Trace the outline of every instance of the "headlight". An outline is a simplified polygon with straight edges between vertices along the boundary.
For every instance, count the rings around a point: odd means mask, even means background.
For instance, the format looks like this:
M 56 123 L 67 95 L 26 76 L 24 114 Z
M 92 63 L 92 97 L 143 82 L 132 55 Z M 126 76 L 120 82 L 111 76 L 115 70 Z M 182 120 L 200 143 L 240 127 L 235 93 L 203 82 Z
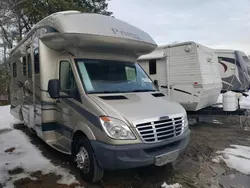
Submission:
M 100 120 L 103 127 L 108 136 L 114 139 L 123 140 L 131 140 L 136 139 L 136 138 L 130 129 L 127 124 L 122 121 L 121 120 L 109 117 L 102 117 L 104 116 L 100 117 Z
M 184 117 L 184 129 L 187 129 L 188 127 L 188 122 L 187 113 Z

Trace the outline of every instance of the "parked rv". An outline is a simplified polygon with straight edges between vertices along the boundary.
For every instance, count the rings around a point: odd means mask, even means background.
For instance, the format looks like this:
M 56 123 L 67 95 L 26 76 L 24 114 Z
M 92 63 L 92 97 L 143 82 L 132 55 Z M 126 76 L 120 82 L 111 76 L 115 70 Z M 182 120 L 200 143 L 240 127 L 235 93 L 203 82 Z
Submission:
M 218 64 L 217 56 L 212 49 L 194 42 L 186 42 L 182 43 L 177 43 L 169 45 L 160 46 L 154 51 L 146 55 L 143 55 L 137 60 L 141 66 L 151 78 L 157 84 L 161 90 L 174 100 L 181 104 L 187 111 L 197 111 L 216 103 L 219 95 L 222 88 L 222 84 Z
M 157 46 L 153 39 L 145 32 L 129 24 L 111 17 L 95 14 L 82 13 L 75 11 L 67 11 L 53 14 L 39 22 L 28 34 L 12 51 L 10 55 L 11 69 L 11 112 L 15 117 L 20 119 L 43 140 L 54 149 L 66 154 L 72 155 L 84 179 L 93 182 L 99 181 L 102 177 L 105 169 L 113 170 L 130 168 L 149 165 L 161 166 L 175 161 L 188 145 L 190 132 L 185 109 L 179 104 L 170 100 L 162 93 L 158 89 L 136 61 L 139 56 L 152 52 Z
M 250 68 L 248 71 L 248 69 L 250 62 L 249 58 L 247 57 L 245 53 L 240 51 L 234 50 L 228 50 L 218 49 L 217 48 L 216 53 L 218 56 L 218 60 L 219 62 L 221 75 L 223 83 L 223 92 L 227 91 L 231 91 L 240 92 L 248 91 L 250 84 Z

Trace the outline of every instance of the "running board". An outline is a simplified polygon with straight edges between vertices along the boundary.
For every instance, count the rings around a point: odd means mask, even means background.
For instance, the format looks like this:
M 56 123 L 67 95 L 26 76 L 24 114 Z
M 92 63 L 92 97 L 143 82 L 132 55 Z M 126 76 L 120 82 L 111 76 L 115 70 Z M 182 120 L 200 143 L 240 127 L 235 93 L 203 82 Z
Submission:
M 50 141 L 45 143 L 47 143 L 47 144 L 56 150 L 62 153 L 69 155 L 71 155 L 71 151 L 62 146 L 61 144 L 55 141 Z

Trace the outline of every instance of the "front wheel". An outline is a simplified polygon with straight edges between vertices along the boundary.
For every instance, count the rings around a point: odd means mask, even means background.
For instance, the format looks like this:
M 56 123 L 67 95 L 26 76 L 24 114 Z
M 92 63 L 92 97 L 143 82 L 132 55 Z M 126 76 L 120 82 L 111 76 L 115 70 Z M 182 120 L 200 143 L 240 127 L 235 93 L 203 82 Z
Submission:
M 76 149 L 75 156 L 74 156 L 77 167 L 80 171 L 82 179 L 86 180 L 86 181 L 95 183 L 100 181 L 103 177 L 103 173 L 104 173 L 103 169 L 100 168 L 95 158 L 95 156 L 92 148 L 87 138 L 83 137 L 81 137 L 77 139 L 76 138 L 75 145 L 76 143 L 75 148 Z

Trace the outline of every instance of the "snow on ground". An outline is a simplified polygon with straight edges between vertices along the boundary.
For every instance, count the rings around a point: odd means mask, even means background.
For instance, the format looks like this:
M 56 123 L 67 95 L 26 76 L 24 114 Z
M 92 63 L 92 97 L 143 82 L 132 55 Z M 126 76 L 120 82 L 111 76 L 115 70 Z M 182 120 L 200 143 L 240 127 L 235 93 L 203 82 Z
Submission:
M 69 173 L 69 171 L 65 169 L 58 166 L 54 166 L 48 159 L 44 157 L 41 153 L 35 146 L 31 144 L 27 136 L 22 132 L 13 128 L 12 125 L 18 121 L 13 118 L 9 112 L 10 110 L 10 106 L 0 107 L 0 168 L 0 182 L 3 183 L 3 188 L 9 188 L 13 187 L 13 182 L 19 179 L 23 178 L 28 177 L 31 172 L 40 171 L 44 174 L 53 173 L 57 175 L 61 175 L 63 177 L 57 182 L 61 184 L 65 184 L 69 185 L 73 183 L 78 183 L 75 177 Z M 19 167 L 24 170 L 21 174 L 14 175 L 10 175 L 8 171 L 12 170 Z M 12 129 L 8 131 L 8 129 Z
M 240 104 L 241 108 L 250 109 L 250 91 L 245 93 L 249 95 L 248 97 L 241 97 L 240 102 Z
M 161 186 L 161 188 L 183 188 L 181 187 L 183 186 L 178 183 L 174 183 L 176 184 L 168 185 L 165 181 Z
M 231 147 L 229 148 L 224 149 L 224 151 L 219 151 L 216 153 L 221 154 L 214 159 L 213 160 L 214 162 L 219 159 L 224 161 L 227 165 L 229 167 L 235 169 L 240 172 L 247 175 L 250 175 L 250 147 L 237 145 L 231 145 Z

